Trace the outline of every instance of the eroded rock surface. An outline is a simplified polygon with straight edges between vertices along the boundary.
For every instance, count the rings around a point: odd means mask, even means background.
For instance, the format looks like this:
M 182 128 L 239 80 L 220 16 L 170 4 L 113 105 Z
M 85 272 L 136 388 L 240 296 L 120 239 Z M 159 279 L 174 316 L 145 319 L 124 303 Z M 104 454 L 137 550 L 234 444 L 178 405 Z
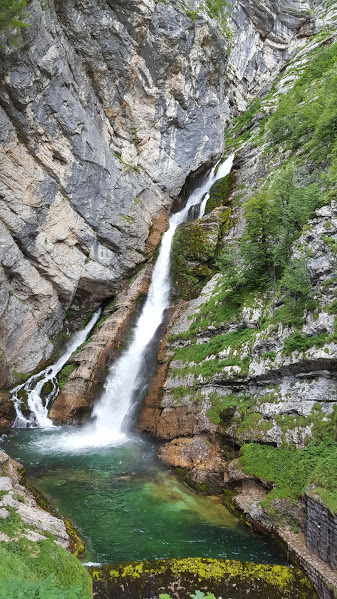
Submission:
M 33 495 L 26 487 L 21 484 L 21 479 L 23 466 L 10 458 L 5 452 L 0 451 L 0 466 L 1 470 L 0 481 L 0 519 L 10 518 L 12 512 L 19 516 L 23 526 L 18 527 L 16 532 L 14 531 L 14 539 L 17 540 L 21 537 L 24 537 L 31 541 L 38 541 L 52 537 L 56 543 L 65 549 L 69 547 L 70 539 L 63 520 L 54 516 L 45 510 L 39 507 Z M 9 537 L 6 533 L 0 532 L 0 540 L 3 542 L 13 541 L 13 537 Z

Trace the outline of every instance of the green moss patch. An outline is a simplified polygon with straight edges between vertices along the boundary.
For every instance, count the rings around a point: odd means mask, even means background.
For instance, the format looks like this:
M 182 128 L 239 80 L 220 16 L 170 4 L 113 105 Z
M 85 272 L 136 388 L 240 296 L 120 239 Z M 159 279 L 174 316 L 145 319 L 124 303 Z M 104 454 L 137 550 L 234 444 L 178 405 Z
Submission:
M 99 569 L 89 569 L 94 579 L 94 590 L 102 597 L 127 596 L 131 599 L 139 599 L 140 597 L 157 596 L 161 593 L 168 593 L 180 599 L 189 599 L 190 594 L 196 590 L 213 593 L 217 597 L 230 597 L 234 599 L 240 599 L 248 593 L 251 599 L 259 599 L 264 596 L 273 599 L 315 599 L 315 594 L 309 581 L 296 569 L 283 566 L 266 565 L 247 563 L 237 561 L 195 558 L 187 558 L 146 562 L 134 562 L 113 566 L 105 566 Z
M 190 222 L 182 223 L 178 228 L 174 237 L 172 247 L 172 279 L 175 297 L 181 297 L 184 299 L 190 299 L 196 297 L 202 288 L 217 270 L 216 263 L 216 257 L 219 250 L 221 241 L 229 223 L 230 210 L 227 208 L 219 209 L 204 219 Z
M 221 179 L 218 179 L 212 186 L 209 194 L 210 196 L 206 203 L 205 214 L 209 213 L 216 208 L 227 204 L 234 185 L 234 176 L 233 171 Z

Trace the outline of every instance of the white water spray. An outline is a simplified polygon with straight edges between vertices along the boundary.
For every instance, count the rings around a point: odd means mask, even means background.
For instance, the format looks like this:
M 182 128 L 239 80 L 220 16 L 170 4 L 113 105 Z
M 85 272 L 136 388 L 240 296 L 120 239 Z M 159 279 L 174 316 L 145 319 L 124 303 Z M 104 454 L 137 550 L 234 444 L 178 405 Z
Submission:
M 87 336 L 99 318 L 101 311 L 101 307 L 92 317 L 84 329 L 75 334 L 71 341 L 67 345 L 65 352 L 55 363 L 42 371 L 30 377 L 26 382 L 15 387 L 11 392 L 12 398 L 16 411 L 16 419 L 13 425 L 20 428 L 35 426 L 43 428 L 50 428 L 54 427 L 53 423 L 48 417 L 48 412 L 52 404 L 53 400 L 59 392 L 59 386 L 56 376 L 61 370 L 69 359 L 71 355 L 85 340 Z M 27 406 L 30 411 L 30 417 L 26 418 L 22 412 L 22 395 L 27 395 Z M 45 396 L 43 401 L 41 394 L 43 388 L 46 383 L 50 383 L 51 389 Z
M 106 380 L 103 394 L 93 410 L 93 422 L 77 430 L 65 433 L 56 439 L 54 448 L 74 450 L 120 444 L 129 438 L 123 430 L 123 423 L 132 405 L 132 399 L 138 383 L 142 363 L 148 345 L 162 321 L 164 312 L 169 305 L 170 281 L 170 260 L 172 240 L 177 227 L 187 219 L 190 207 L 199 205 L 216 180 L 223 177 L 231 171 L 234 155 L 218 166 L 214 167 L 205 182 L 191 194 L 185 207 L 177 213 L 171 216 L 169 223 L 169 228 L 163 236 L 158 257 L 155 266 L 146 302 L 134 330 L 132 340 L 126 352 L 111 366 Z M 202 209 L 202 215 L 206 207 L 207 198 Z

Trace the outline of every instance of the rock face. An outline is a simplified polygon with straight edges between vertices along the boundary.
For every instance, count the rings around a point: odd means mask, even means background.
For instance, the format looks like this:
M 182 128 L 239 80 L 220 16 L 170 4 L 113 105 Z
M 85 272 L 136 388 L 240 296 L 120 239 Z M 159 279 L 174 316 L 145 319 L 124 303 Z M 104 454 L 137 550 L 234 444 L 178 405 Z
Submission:
M 130 326 L 138 305 L 146 293 L 150 282 L 152 268 L 149 264 L 136 278 L 127 289 L 122 289 L 112 307 L 113 313 L 105 319 L 97 328 L 81 350 L 72 356 L 71 362 L 75 367 L 62 390 L 57 397 L 49 414 L 50 418 L 57 424 L 77 421 L 81 421 L 84 415 L 89 412 L 93 402 L 104 381 L 109 366 L 119 349 Z
M 171 266 L 173 291 L 174 296 L 186 299 L 190 299 L 197 296 L 206 282 L 211 278 L 214 272 L 214 264 L 218 253 L 220 249 L 222 240 L 229 223 L 230 209 L 220 206 L 210 214 L 191 222 L 182 223 L 178 228 L 173 241 L 172 250 L 172 268 Z
M 271 133 L 275 111 L 291 102 L 294 84 L 305 70 L 305 74 L 295 91 L 302 85 L 316 58 L 335 52 L 335 31 L 316 37 L 292 59 L 270 89 L 246 114 L 235 121 L 230 131 L 228 154 L 236 150 L 235 181 L 229 200 L 231 208 L 231 224 L 221 242 L 233 250 L 230 266 L 241 264 L 238 268 L 214 276 L 206 285 L 199 296 L 178 306 L 161 353 L 158 374 L 164 383 L 160 391 L 155 379 L 140 415 L 139 428 L 168 442 L 160 451 L 160 456 L 171 465 L 184 469 L 186 477 L 197 481 L 196 465 L 206 472 L 208 451 L 205 446 L 197 453 L 193 449 L 219 440 L 230 450 L 220 456 L 218 475 L 220 486 L 236 494 L 235 504 L 257 528 L 277 532 L 305 567 L 321 598 L 333 597 L 337 584 L 335 573 L 335 507 L 336 493 L 333 465 L 329 475 L 329 464 L 335 464 L 337 395 L 336 358 L 336 284 L 337 207 L 333 182 L 325 185 L 326 173 L 335 167 L 316 153 L 316 161 L 304 151 L 311 134 L 307 132 L 293 146 L 286 135 L 284 143 L 276 142 Z M 243 220 L 243 202 L 266 201 L 271 212 L 275 205 L 273 195 L 284 191 L 285 180 L 276 177 L 292 167 L 296 175 L 295 189 L 308 193 L 314 177 L 318 208 L 299 225 L 281 274 L 271 275 L 267 287 L 258 280 L 245 282 L 245 247 L 254 241 L 247 225 L 254 227 L 253 220 Z M 280 484 L 279 469 L 284 479 L 298 485 L 294 496 Z M 235 249 L 244 229 L 246 235 L 241 242 L 242 262 L 236 256 Z M 296 281 L 297 291 L 291 291 L 286 275 L 289 271 Z M 327 468 L 316 458 L 320 450 L 327 458 Z M 316 94 L 318 84 L 314 75 L 309 81 Z M 317 148 L 324 150 L 326 140 L 317 138 Z M 299 264 L 303 267 L 305 283 L 300 283 Z M 289 465 L 289 480 L 282 464 L 282 459 Z M 332 7 L 326 20 L 337 18 Z M 308 470 L 300 473 L 306 455 Z M 265 465 L 275 457 L 275 467 Z M 320 464 L 314 476 L 314 463 Z M 239 277 L 232 283 L 230 276 Z
M 4 452 L 0 450 L 0 466 L 1 470 L 0 481 L 0 519 L 5 519 L 9 517 L 12 509 L 18 515 L 23 525 L 15 534 L 17 538 L 24 537 L 31 541 L 39 541 L 48 538 L 52 535 L 56 543 L 65 549 L 68 548 L 70 541 L 64 522 L 38 506 L 35 499 L 30 491 L 21 484 L 21 478 L 23 466 L 13 460 Z M 0 532 L 0 540 L 3 542 L 8 542 L 12 540 L 6 533 Z
M 271 0 L 265 3 L 234 2 L 226 21 L 233 34 L 231 42 L 210 12 L 198 5 L 195 23 L 188 15 L 188 9 L 182 4 L 140 0 L 130 2 L 70 1 L 65 3 L 51 0 L 44 11 L 37 0 L 29 2 L 31 27 L 24 32 L 19 48 L 6 48 L 3 52 L 0 71 L 0 159 L 1 278 L 0 387 L 8 387 L 15 382 L 15 373 L 28 373 L 42 365 L 52 355 L 54 335 L 60 330 L 65 312 L 75 298 L 87 310 L 94 310 L 102 300 L 117 293 L 123 281 L 149 257 L 151 244 L 146 244 L 155 219 L 162 210 L 169 208 L 189 174 L 219 155 L 223 147 L 222 127 L 225 119 L 236 113 L 275 73 L 287 57 L 304 42 L 302 35 L 309 34 L 306 2 L 277 3 Z

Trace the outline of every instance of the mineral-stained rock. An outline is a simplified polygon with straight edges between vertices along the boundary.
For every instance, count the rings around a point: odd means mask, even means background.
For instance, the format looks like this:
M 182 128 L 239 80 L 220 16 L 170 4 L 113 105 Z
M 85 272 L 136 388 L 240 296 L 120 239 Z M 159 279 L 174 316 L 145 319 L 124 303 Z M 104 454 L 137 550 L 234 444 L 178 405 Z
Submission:
M 94 581 L 94 592 L 102 599 L 123 595 L 127 599 L 132 599 L 156 597 L 163 592 L 173 595 L 178 599 L 188 599 L 197 589 L 206 593 L 212 593 L 217 597 L 229 597 L 237 599 L 248 596 L 252 599 L 258 599 L 268 597 L 275 599 L 315 599 L 316 595 L 314 590 L 308 580 L 295 568 L 284 566 L 248 563 L 231 560 L 219 560 L 203 558 L 186 558 L 145 562 L 134 562 L 124 563 L 117 566 L 111 565 L 99 567 L 93 567 L 89 569 Z
M 225 466 L 219 446 L 215 443 L 211 444 L 206 438 L 196 436 L 192 438 L 181 438 L 175 439 L 163 446 L 158 453 L 158 457 L 167 464 L 174 467 L 182 469 L 187 469 L 187 478 L 190 483 L 200 489 L 213 492 L 218 492 L 223 485 L 223 475 Z

